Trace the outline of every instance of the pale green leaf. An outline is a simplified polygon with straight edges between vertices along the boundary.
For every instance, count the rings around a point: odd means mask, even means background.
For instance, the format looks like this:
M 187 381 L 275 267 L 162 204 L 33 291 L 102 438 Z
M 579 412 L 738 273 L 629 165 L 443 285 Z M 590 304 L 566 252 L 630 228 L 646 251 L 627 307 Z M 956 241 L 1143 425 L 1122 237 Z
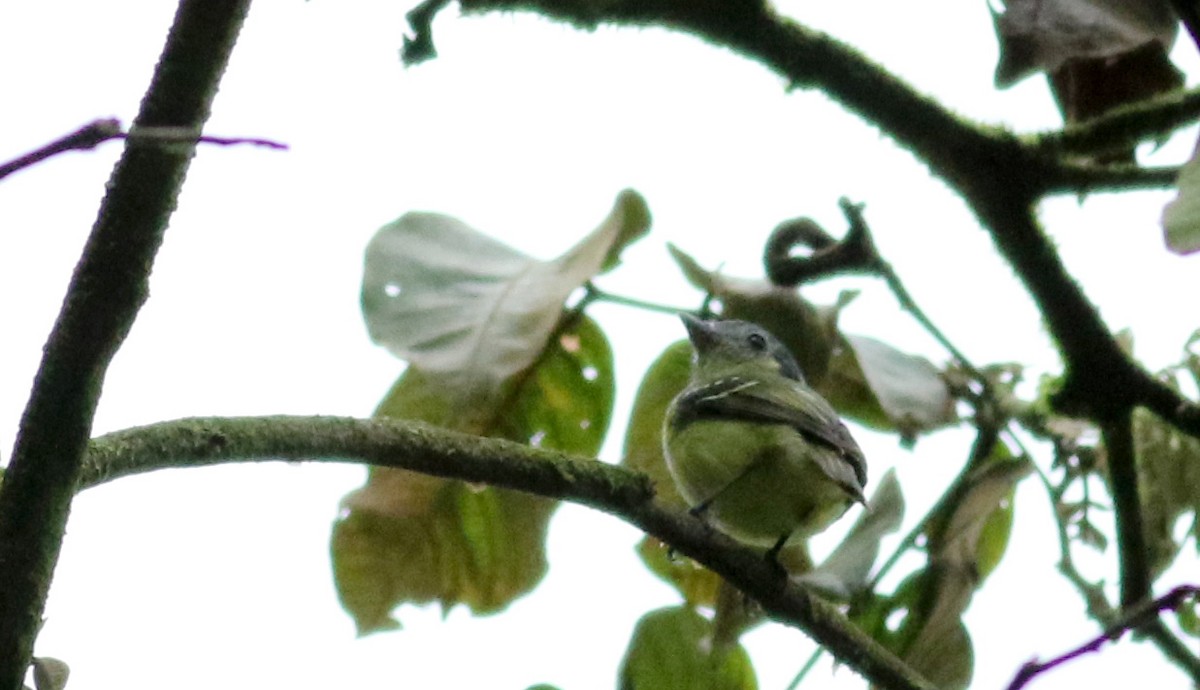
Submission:
M 893 469 L 889 469 L 881 479 L 869 502 L 869 509 L 862 512 L 845 538 L 821 564 L 811 571 L 799 576 L 798 580 L 828 597 L 836 600 L 847 601 L 864 588 L 868 581 L 871 570 L 878 556 L 881 541 L 883 537 L 896 531 L 902 522 L 905 508 L 904 499 Z
M 556 260 L 541 261 L 528 257 L 450 217 L 431 213 L 409 213 L 380 230 L 367 247 L 362 292 L 363 312 L 371 338 L 430 376 L 468 382 L 485 396 L 535 361 L 562 314 L 562 305 L 571 292 L 617 261 L 620 249 L 646 232 L 650 218 L 644 202 L 634 191 L 622 192 L 611 214 L 594 231 Z
M 1195 155 L 1183 166 L 1177 179 L 1178 193 L 1175 199 L 1168 203 L 1163 212 L 1162 221 L 1167 248 L 1178 254 L 1189 254 L 1200 250 L 1200 156 Z
M 748 654 L 740 645 L 726 647 L 713 643 L 713 623 L 689 607 L 660 608 L 647 614 L 638 622 L 621 665 L 619 687 L 623 690 L 754 690 L 758 685 Z
M 952 423 L 956 420 L 953 397 L 937 369 L 925 358 L 904 353 L 885 343 L 869 337 L 847 334 L 844 341 L 853 351 L 867 383 L 892 424 L 903 434 L 915 434 Z

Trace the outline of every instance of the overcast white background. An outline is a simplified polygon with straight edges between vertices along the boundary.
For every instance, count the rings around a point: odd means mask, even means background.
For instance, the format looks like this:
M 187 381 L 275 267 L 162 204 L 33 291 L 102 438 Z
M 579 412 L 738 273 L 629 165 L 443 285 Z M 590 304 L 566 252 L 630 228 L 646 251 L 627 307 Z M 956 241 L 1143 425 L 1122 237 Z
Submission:
M 1044 371 L 1056 361 L 1035 309 L 960 201 L 907 154 L 817 93 L 792 91 L 761 66 L 689 38 L 660 31 L 603 28 L 588 34 L 526 15 L 463 17 L 451 6 L 434 25 L 439 59 L 405 70 L 397 59 L 408 2 L 262 0 L 254 6 L 215 104 L 209 134 L 280 139 L 292 150 L 203 147 L 194 164 L 152 276 L 152 296 L 110 370 L 94 427 L 96 434 L 181 416 L 286 413 L 367 416 L 403 367 L 368 340 L 357 308 L 362 251 L 375 229 L 411 209 L 444 211 L 536 256 L 553 257 L 597 225 L 624 186 L 641 191 L 655 216 L 652 234 L 625 253 L 625 266 L 600 283 L 612 291 L 686 307 L 699 302 L 666 256 L 667 240 L 734 275 L 760 275 L 761 242 L 780 219 L 809 214 L 840 233 L 839 195 L 864 202 L 882 251 L 932 317 L 975 362 L 1016 361 Z M 679 599 L 643 569 L 632 551 L 640 533 L 606 516 L 567 504 L 556 514 L 549 537 L 550 572 L 540 587 L 499 616 L 473 619 L 463 610 L 400 608 L 403 631 L 357 639 L 332 587 L 327 542 L 340 497 L 362 483 L 361 467 L 272 463 L 154 474 L 91 489 L 76 499 L 37 652 L 68 661 L 76 688 L 344 687 L 517 688 L 548 681 L 566 690 L 613 687 L 620 657 L 638 616 Z M 173 2 L 43 2 L 0 4 L 0 160 L 7 160 L 100 116 L 132 121 L 174 12 Z M 6 460 L 45 339 L 120 148 L 112 142 L 94 152 L 66 154 L 0 182 L 0 447 Z M 1041 77 L 997 93 L 990 84 L 997 51 L 984 2 L 780 2 L 781 9 L 849 41 L 964 115 L 1026 131 L 1056 126 L 1058 116 Z M 1166 255 L 1157 223 L 1167 192 L 1046 202 L 1041 213 L 1071 268 L 1113 328 L 1133 328 L 1139 354 L 1155 368 L 1173 361 L 1196 320 L 1197 261 Z M 1018 491 L 1016 526 L 1008 555 L 967 612 L 977 651 L 976 687 L 1000 687 L 1029 656 L 1057 654 L 1095 634 L 1078 597 L 1053 570 L 1057 555 L 1042 489 L 1031 480 Z M 960 464 L 970 437 L 945 433 L 904 452 L 892 438 L 859 432 L 876 478 L 894 464 L 911 503 L 905 529 L 920 517 Z M 671 317 L 597 306 L 616 352 L 619 403 L 604 459 L 616 461 L 628 405 L 644 367 L 682 330 Z M 1042 688 L 1087 682 L 1184 688 L 1188 683 L 1149 646 L 1124 644 L 1037 681 Z M 844 286 L 866 291 L 843 315 L 844 327 L 944 361 L 945 356 L 871 280 L 822 285 L 805 294 L 827 302 Z M 763 689 L 783 688 L 813 647 L 800 632 L 768 626 L 747 636 Z M 823 664 L 809 682 L 812 687 L 863 687 L 853 672 Z M 1157 161 L 1180 162 L 1191 150 L 1191 131 L 1164 149 Z M 1093 575 L 1116 572 L 1112 552 L 1082 559 Z M 1162 589 L 1196 575 L 1194 557 L 1159 580 Z M 1195 74 L 1195 49 L 1182 43 L 1174 53 Z

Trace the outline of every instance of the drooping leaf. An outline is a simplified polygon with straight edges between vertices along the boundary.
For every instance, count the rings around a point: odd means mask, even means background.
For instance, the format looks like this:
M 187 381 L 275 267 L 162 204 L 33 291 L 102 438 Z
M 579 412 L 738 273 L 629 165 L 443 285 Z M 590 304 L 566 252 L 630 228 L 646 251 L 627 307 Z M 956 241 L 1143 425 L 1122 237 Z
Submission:
M 872 567 L 877 559 L 882 538 L 898 529 L 903 519 L 905 504 L 894 470 L 889 470 L 881 479 L 869 502 L 870 510 L 863 511 L 845 538 L 821 564 L 797 579 L 831 599 L 847 601 L 862 590 L 868 582 Z
M 820 390 L 825 380 L 830 357 L 838 338 L 837 321 L 841 309 L 853 299 L 856 293 L 845 292 L 833 306 L 817 306 L 803 299 L 795 288 L 779 287 L 767 281 L 727 277 L 718 272 L 705 270 L 691 257 L 677 247 L 668 246 L 673 258 L 691 283 L 720 301 L 722 318 L 737 319 L 755 322 L 772 333 L 791 350 L 810 385 Z
M 1000 56 L 995 77 L 997 87 L 1006 87 L 1038 71 L 1052 72 L 1072 60 L 1089 58 L 1110 59 L 1154 41 L 1167 48 L 1173 43 L 1178 21 L 1166 0 L 1147 0 L 1136 2 L 1121 0 L 1005 0 L 1003 13 L 993 15 L 1000 46 Z
M 1161 222 L 1163 227 L 1166 246 L 1172 252 L 1183 255 L 1190 254 L 1200 250 L 1200 155 L 1194 154 L 1192 158 L 1183 166 L 1177 179 L 1178 194 L 1164 209 Z
M 561 317 L 563 303 L 571 292 L 603 270 L 616 264 L 621 249 L 647 232 L 650 218 L 645 202 L 636 192 L 626 191 L 619 196 L 612 212 L 595 231 L 554 261 L 539 261 L 520 253 L 450 217 L 431 213 L 409 213 L 381 229 L 367 247 L 362 294 L 363 312 L 371 338 L 428 375 L 470 383 L 476 397 L 488 397 L 502 383 L 532 365 Z M 451 388 L 469 390 L 459 383 Z
M 1151 575 L 1156 578 L 1173 562 L 1182 544 L 1182 539 L 1177 538 L 1176 524 L 1186 515 L 1191 521 L 1194 536 L 1198 535 L 1197 518 L 1200 514 L 1200 440 L 1180 432 L 1146 410 L 1138 408 L 1133 415 L 1133 429 L 1144 525 Z
M 461 602 L 477 613 L 496 612 L 537 584 L 545 572 L 544 534 L 557 502 L 519 492 L 480 487 L 400 470 L 373 467 L 366 485 L 344 498 L 344 514 L 335 525 L 331 544 L 338 595 L 362 634 L 398 626 L 390 612 L 400 604 L 438 601 L 445 610 Z M 532 368 L 502 384 L 500 400 L 488 409 L 473 409 L 472 414 L 453 416 L 455 392 L 411 366 L 380 405 L 379 416 L 420 420 L 481 435 L 491 435 L 584 455 L 596 454 L 610 422 L 614 388 L 611 352 L 602 331 L 590 319 L 583 317 L 561 332 Z
M 740 645 L 729 647 L 714 644 L 712 622 L 687 606 L 657 609 L 647 614 L 638 622 L 621 665 L 619 687 L 623 690 L 754 690 L 757 686 L 757 680 L 748 655 Z
M 1184 85 L 1184 76 L 1168 56 L 1179 24 L 1167 0 L 1006 0 L 1007 11 L 996 20 L 1001 55 L 996 72 L 996 85 L 1003 88 L 1034 72 L 1045 71 L 1064 122 L 1070 124 L 1084 122 L 1122 106 L 1176 90 Z M 1115 142 L 1106 150 L 1094 150 L 1078 157 L 1102 164 L 1135 163 L 1136 141 Z
M 869 337 L 846 334 L 833 356 L 827 385 L 818 389 L 843 414 L 873 428 L 898 431 L 909 440 L 920 433 L 953 423 L 956 419 L 953 397 L 946 383 L 933 365 L 922 357 L 903 353 L 887 344 Z
M 973 651 L 969 634 L 961 619 L 976 589 L 996 566 L 1006 547 L 1012 518 L 1011 500 L 1016 484 L 1033 469 L 1027 460 L 1015 458 L 1003 444 L 997 444 L 991 456 L 976 466 L 952 497 L 932 516 L 926 533 L 928 562 L 925 568 L 910 575 L 890 597 L 879 597 L 869 606 L 855 614 L 856 621 L 934 684 L 946 688 L 965 688 L 970 682 L 973 671 Z M 899 616 L 900 624 L 888 625 Z

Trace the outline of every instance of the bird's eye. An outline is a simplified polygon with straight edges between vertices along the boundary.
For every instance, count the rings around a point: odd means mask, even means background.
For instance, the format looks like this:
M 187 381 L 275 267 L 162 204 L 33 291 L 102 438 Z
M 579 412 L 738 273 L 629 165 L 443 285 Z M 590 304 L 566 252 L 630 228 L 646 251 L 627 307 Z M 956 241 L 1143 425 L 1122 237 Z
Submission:
M 752 333 L 748 336 L 747 341 L 752 348 L 759 351 L 765 351 L 767 346 L 766 339 L 762 334 L 756 333 Z

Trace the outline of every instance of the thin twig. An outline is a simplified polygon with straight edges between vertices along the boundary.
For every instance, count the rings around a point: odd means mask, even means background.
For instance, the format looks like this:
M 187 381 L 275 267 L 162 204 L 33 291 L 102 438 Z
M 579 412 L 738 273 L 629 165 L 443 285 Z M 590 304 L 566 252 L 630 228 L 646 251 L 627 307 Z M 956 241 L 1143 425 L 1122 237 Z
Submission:
M 280 150 L 288 150 L 288 144 L 268 139 L 247 137 L 222 137 L 206 135 L 197 135 L 197 131 L 183 127 L 137 127 L 129 132 L 116 134 L 113 138 L 125 139 L 133 143 L 147 142 L 157 144 L 182 143 L 186 144 L 197 143 L 205 143 L 225 146 L 246 144 Z
M 872 238 L 870 244 L 874 252 L 874 272 L 882 278 L 896 297 L 902 308 L 910 313 L 917 321 L 959 364 L 970 376 L 986 389 L 989 385 L 989 381 L 934 323 L 912 297 L 895 271 L 876 249 Z M 863 215 L 864 204 L 854 204 L 843 197 L 839 202 L 839 206 L 850 224 L 851 231 L 858 227 L 865 236 L 872 237 Z
M 809 657 L 794 677 L 785 690 L 795 690 L 816 665 L 823 655 L 824 650 L 819 646 Z
M 1184 91 L 1176 91 L 1153 98 L 1118 107 L 1104 114 L 1081 123 L 1069 125 L 1061 130 L 1034 135 L 1026 138 L 1032 147 L 1048 157 L 1061 159 L 1076 155 L 1092 156 L 1128 149 L 1139 142 L 1167 136 L 1179 128 L 1195 122 L 1200 116 L 1200 88 Z
M 1176 610 L 1188 600 L 1200 596 L 1200 587 L 1183 585 L 1152 601 L 1138 606 L 1122 615 L 1119 620 L 1098 636 L 1084 644 L 1046 662 L 1030 661 L 1021 668 L 1008 686 L 1008 690 L 1020 690 L 1034 677 L 1085 654 L 1098 651 L 1105 643 L 1117 641 L 1127 632 L 1151 624 L 1163 610 Z
M 34 165 L 60 153 L 73 150 L 89 150 L 118 135 L 122 129 L 118 119 L 100 119 L 87 124 L 76 130 L 39 148 L 0 166 L 0 180 L 19 170 Z
M 1093 192 L 1101 192 L 1166 189 L 1175 186 L 1180 170 L 1180 166 L 1144 167 L 1133 165 L 1100 165 L 1063 161 L 1054 165 L 1047 175 L 1044 190 L 1046 194 L 1085 194 Z
M 237 137 L 197 136 L 196 130 L 184 127 L 160 126 L 140 126 L 129 132 L 122 131 L 120 120 L 114 119 L 100 119 L 87 124 L 77 130 L 33 151 L 0 166 L 0 179 L 20 170 L 32 166 L 58 154 L 74 150 L 91 150 L 103 143 L 112 140 L 125 139 L 132 143 L 173 144 L 186 144 L 205 143 L 224 146 L 246 144 L 287 151 L 287 144 L 263 138 Z
M 606 302 L 665 314 L 678 315 L 685 313 L 694 313 L 690 310 L 651 302 L 607 292 L 597 287 L 593 283 L 589 282 L 584 285 L 586 292 L 581 302 L 583 304 L 594 302 Z

